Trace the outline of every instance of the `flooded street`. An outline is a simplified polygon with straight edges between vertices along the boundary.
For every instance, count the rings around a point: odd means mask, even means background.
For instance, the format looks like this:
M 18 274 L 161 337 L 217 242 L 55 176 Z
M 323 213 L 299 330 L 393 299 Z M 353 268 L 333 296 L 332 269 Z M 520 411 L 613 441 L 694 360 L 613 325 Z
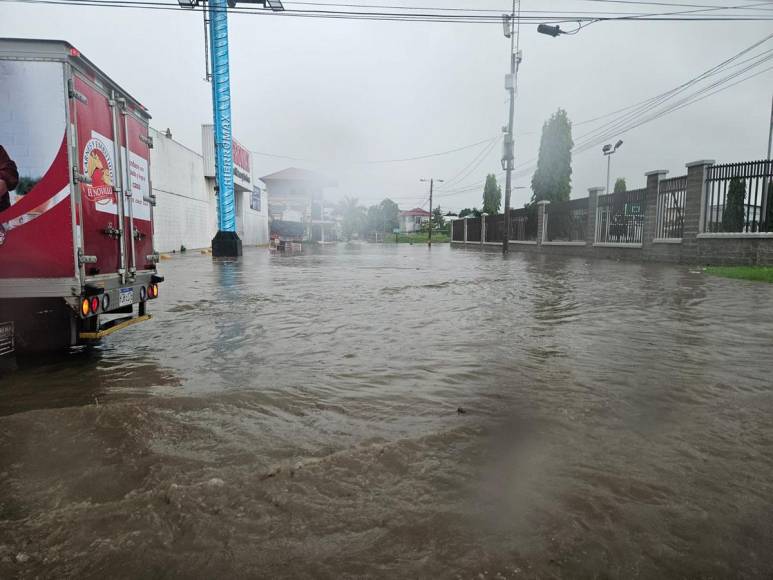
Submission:
M 350 578 L 772 577 L 773 565 L 773 286 L 715 278 L 683 267 L 512 254 L 506 261 L 498 254 L 436 246 L 337 245 L 288 257 L 250 248 L 238 263 L 219 263 L 193 252 L 161 263 L 161 298 L 150 306 L 155 319 L 115 335 L 96 351 L 22 362 L 17 372 L 0 378 L 0 577 L 102 578 Z

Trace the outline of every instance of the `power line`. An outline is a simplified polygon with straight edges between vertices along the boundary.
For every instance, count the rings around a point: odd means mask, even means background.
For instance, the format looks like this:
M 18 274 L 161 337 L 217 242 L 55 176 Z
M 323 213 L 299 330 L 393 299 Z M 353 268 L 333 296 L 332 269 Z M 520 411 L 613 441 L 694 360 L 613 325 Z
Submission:
M 743 73 L 766 62 L 772 58 L 771 49 L 732 65 L 738 58 L 771 39 L 773 34 L 771 34 L 722 62 L 674 88 L 648 100 L 642 105 L 624 114 L 581 136 L 579 140 L 585 140 L 586 143 L 595 142 L 599 139 L 605 139 L 640 125 L 637 121 L 645 115 L 695 85 L 731 68 L 753 60 L 752 64 L 692 93 L 687 99 L 697 96 L 719 84 L 725 83 Z M 652 121 L 668 111 L 662 113 L 651 118 Z M 578 145 L 576 149 L 584 146 Z M 677 104 L 684 102 L 680 100 Z
M 473 24 L 500 24 L 501 16 L 473 11 L 462 14 L 453 14 L 446 12 L 426 12 L 422 13 L 400 12 L 387 12 L 340 10 L 287 10 L 276 12 L 252 8 L 235 7 L 226 9 L 229 13 L 280 17 L 406 22 L 423 22 Z M 692 16 L 686 17 L 680 13 L 629 14 L 622 16 L 590 16 L 578 13 L 572 15 L 551 13 L 520 16 L 520 20 L 536 22 L 591 22 L 635 20 L 640 21 L 736 22 L 773 20 L 773 16 L 764 16 L 757 14 L 738 14 L 727 16 Z M 129 8 L 149 10 L 161 10 L 181 12 L 178 5 L 162 2 L 134 0 L 0 0 L 2 2 L 11 3 L 108 8 Z M 735 10 L 739 7 L 720 7 L 716 10 Z M 204 7 L 196 7 L 188 11 L 202 11 Z M 210 12 L 222 9 L 209 7 Z
M 724 90 L 767 72 L 769 68 L 747 76 L 728 85 L 728 82 L 772 59 L 771 50 L 764 51 L 747 59 L 735 62 L 739 58 L 773 38 L 772 34 L 756 42 L 727 59 L 676 87 L 633 105 L 587 121 L 590 122 L 608 117 L 619 112 L 623 114 L 578 138 L 580 142 L 576 144 L 571 153 L 579 154 L 595 147 L 614 136 L 621 135 L 631 130 L 718 93 Z M 688 88 L 713 76 L 751 61 L 755 61 L 750 65 L 723 77 L 712 83 L 696 90 L 684 98 L 668 105 L 659 111 L 655 111 L 659 107 Z M 515 174 L 521 178 L 535 170 L 537 158 L 532 158 L 517 169 Z
M 486 158 L 497 145 L 499 136 L 497 136 L 491 140 L 490 146 L 486 147 L 475 156 L 471 162 L 450 179 L 446 181 L 444 185 L 446 187 L 459 181 L 462 181 L 470 175 Z
M 444 156 L 470 149 L 490 142 L 498 137 L 494 137 L 448 150 L 409 157 L 390 159 L 358 161 L 350 162 L 354 165 L 389 164 L 415 161 Z M 252 151 L 254 154 L 265 157 L 312 163 L 325 163 L 325 160 L 297 157 L 286 155 L 269 153 L 257 151 Z

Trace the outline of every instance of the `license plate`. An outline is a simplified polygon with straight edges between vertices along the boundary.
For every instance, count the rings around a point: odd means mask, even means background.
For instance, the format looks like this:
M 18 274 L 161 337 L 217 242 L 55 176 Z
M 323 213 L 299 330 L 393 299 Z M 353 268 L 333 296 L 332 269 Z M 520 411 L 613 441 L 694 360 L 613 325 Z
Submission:
M 125 306 L 132 305 L 134 301 L 134 293 L 133 288 L 121 288 L 119 296 L 119 307 Z

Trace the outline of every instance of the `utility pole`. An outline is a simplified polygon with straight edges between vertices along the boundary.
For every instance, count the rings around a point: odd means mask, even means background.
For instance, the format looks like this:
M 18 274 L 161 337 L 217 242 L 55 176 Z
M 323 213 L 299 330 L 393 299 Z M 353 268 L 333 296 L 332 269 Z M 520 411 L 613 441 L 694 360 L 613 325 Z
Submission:
M 514 125 L 515 103 L 517 88 L 517 76 L 522 57 L 519 47 L 520 11 L 520 0 L 513 0 L 511 15 L 504 15 L 503 20 L 505 36 L 510 39 L 510 72 L 507 76 L 505 84 L 510 96 L 508 124 L 506 128 L 506 135 L 504 141 L 502 162 L 506 173 L 504 219 L 504 229 L 502 245 L 503 253 L 508 253 L 509 249 L 510 215 L 512 184 L 512 173 L 514 166 Z M 516 1 L 518 5 L 518 14 L 516 19 Z M 516 20 L 518 24 L 516 29 Z
M 429 202 L 429 210 L 430 216 L 429 221 L 428 246 L 431 247 L 432 243 L 432 222 L 433 196 L 434 182 L 437 181 L 433 178 L 428 179 L 421 179 L 421 182 L 425 182 L 429 181 L 430 185 Z M 445 181 L 438 178 L 437 183 L 442 183 Z

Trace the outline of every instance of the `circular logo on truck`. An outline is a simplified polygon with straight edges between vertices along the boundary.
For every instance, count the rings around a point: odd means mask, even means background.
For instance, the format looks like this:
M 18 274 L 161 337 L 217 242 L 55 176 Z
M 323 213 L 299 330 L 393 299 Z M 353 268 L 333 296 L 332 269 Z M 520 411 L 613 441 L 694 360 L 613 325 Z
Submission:
M 86 197 L 91 201 L 102 205 L 115 202 L 115 197 L 113 189 L 113 165 L 110 150 L 100 139 L 91 139 L 85 146 L 82 163 L 84 174 L 91 179 L 91 183 L 84 186 Z

